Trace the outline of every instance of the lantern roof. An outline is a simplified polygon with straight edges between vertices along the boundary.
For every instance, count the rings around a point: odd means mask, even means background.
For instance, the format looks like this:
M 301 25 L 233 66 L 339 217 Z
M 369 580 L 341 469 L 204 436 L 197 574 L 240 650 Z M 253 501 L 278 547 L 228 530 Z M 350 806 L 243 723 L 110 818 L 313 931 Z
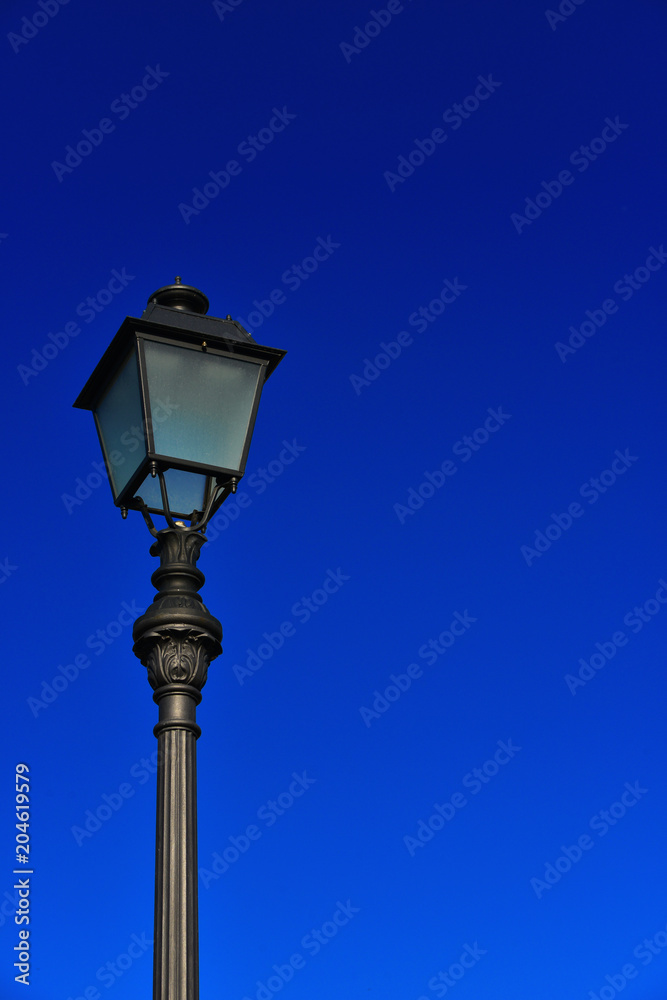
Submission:
M 74 407 L 91 410 L 107 385 L 110 377 L 124 360 L 131 347 L 135 334 L 141 332 L 171 339 L 176 343 L 190 344 L 255 358 L 266 363 L 266 379 L 270 376 L 285 355 L 287 351 L 259 344 L 230 314 L 224 319 L 206 315 L 208 300 L 204 294 L 194 287 L 181 284 L 178 277 L 175 284 L 163 287 L 149 297 L 147 306 L 140 318 L 127 316 L 74 403 Z

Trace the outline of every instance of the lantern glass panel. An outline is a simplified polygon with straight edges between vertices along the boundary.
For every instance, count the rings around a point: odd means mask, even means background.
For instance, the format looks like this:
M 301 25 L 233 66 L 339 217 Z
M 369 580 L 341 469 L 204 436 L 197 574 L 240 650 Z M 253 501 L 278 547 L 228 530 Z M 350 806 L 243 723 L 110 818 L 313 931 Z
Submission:
M 172 513 L 186 517 L 195 510 L 203 512 L 205 502 L 207 479 L 205 475 L 174 469 L 168 469 L 164 475 L 170 509 Z M 163 502 L 158 478 L 151 478 L 150 473 L 135 491 L 135 495 L 141 498 L 149 509 L 163 512 Z
M 145 339 L 144 350 L 149 397 L 149 407 L 155 454 L 221 469 L 242 472 L 245 444 L 250 431 L 256 397 L 264 375 L 264 367 L 257 363 Z
M 116 499 L 146 456 L 140 388 L 136 351 L 132 350 L 118 370 L 114 378 L 95 408 L 95 415 L 113 491 Z

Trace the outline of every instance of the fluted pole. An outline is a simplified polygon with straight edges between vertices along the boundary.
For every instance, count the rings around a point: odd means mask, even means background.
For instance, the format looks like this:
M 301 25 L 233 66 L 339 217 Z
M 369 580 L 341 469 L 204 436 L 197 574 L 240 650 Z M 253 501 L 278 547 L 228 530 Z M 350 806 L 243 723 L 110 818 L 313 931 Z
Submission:
M 193 528 L 175 527 L 158 532 L 150 554 L 160 557 L 160 565 L 151 578 L 158 592 L 151 606 L 134 624 L 135 653 L 146 667 L 160 716 L 154 731 L 158 741 L 154 963 L 154 1000 L 199 1000 L 196 774 L 196 741 L 201 732 L 195 718 L 210 661 L 221 652 L 222 627 L 204 606 L 197 592 L 204 582 L 204 575 L 195 567 L 205 536 Z

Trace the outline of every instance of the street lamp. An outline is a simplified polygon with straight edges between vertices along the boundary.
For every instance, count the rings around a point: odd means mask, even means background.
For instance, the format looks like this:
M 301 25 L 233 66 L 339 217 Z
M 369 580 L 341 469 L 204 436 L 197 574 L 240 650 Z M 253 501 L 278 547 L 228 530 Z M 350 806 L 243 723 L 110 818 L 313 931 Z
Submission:
M 161 560 L 151 579 L 158 592 L 148 610 L 133 624 L 134 652 L 146 667 L 160 719 L 154 729 L 158 745 L 154 968 L 154 1000 L 198 1000 L 198 959 L 196 741 L 201 732 L 195 719 L 210 661 L 221 653 L 222 627 L 204 605 L 198 592 L 206 579 L 196 565 L 208 521 L 243 476 L 262 386 L 287 352 L 258 344 L 236 321 L 206 316 L 209 301 L 200 290 L 183 284 L 179 279 L 153 293 L 141 318 L 126 318 L 73 406 L 93 411 L 114 500 L 125 518 L 129 509 L 140 510 L 155 541 L 149 551 Z M 169 527 L 156 530 L 152 514 L 164 515 Z

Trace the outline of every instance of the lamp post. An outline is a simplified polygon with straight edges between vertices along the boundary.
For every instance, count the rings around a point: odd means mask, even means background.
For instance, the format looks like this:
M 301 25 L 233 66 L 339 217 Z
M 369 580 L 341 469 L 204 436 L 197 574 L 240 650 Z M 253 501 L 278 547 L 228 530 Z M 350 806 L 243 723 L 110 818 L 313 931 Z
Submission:
M 198 592 L 205 578 L 196 566 L 208 522 L 243 476 L 262 386 L 287 352 L 258 344 L 237 322 L 207 316 L 208 299 L 199 291 L 178 279 L 153 294 L 141 318 L 126 318 L 74 404 L 93 411 L 114 500 L 125 518 L 129 509 L 140 510 L 155 540 L 149 552 L 161 560 L 151 579 L 158 592 L 148 610 L 133 624 L 134 652 L 145 666 L 160 716 L 154 730 L 158 744 L 153 1000 L 198 1000 L 198 954 L 196 741 L 201 732 L 195 719 L 210 661 L 221 653 L 222 627 L 204 605 Z M 168 526 L 157 531 L 153 515 L 164 515 Z

